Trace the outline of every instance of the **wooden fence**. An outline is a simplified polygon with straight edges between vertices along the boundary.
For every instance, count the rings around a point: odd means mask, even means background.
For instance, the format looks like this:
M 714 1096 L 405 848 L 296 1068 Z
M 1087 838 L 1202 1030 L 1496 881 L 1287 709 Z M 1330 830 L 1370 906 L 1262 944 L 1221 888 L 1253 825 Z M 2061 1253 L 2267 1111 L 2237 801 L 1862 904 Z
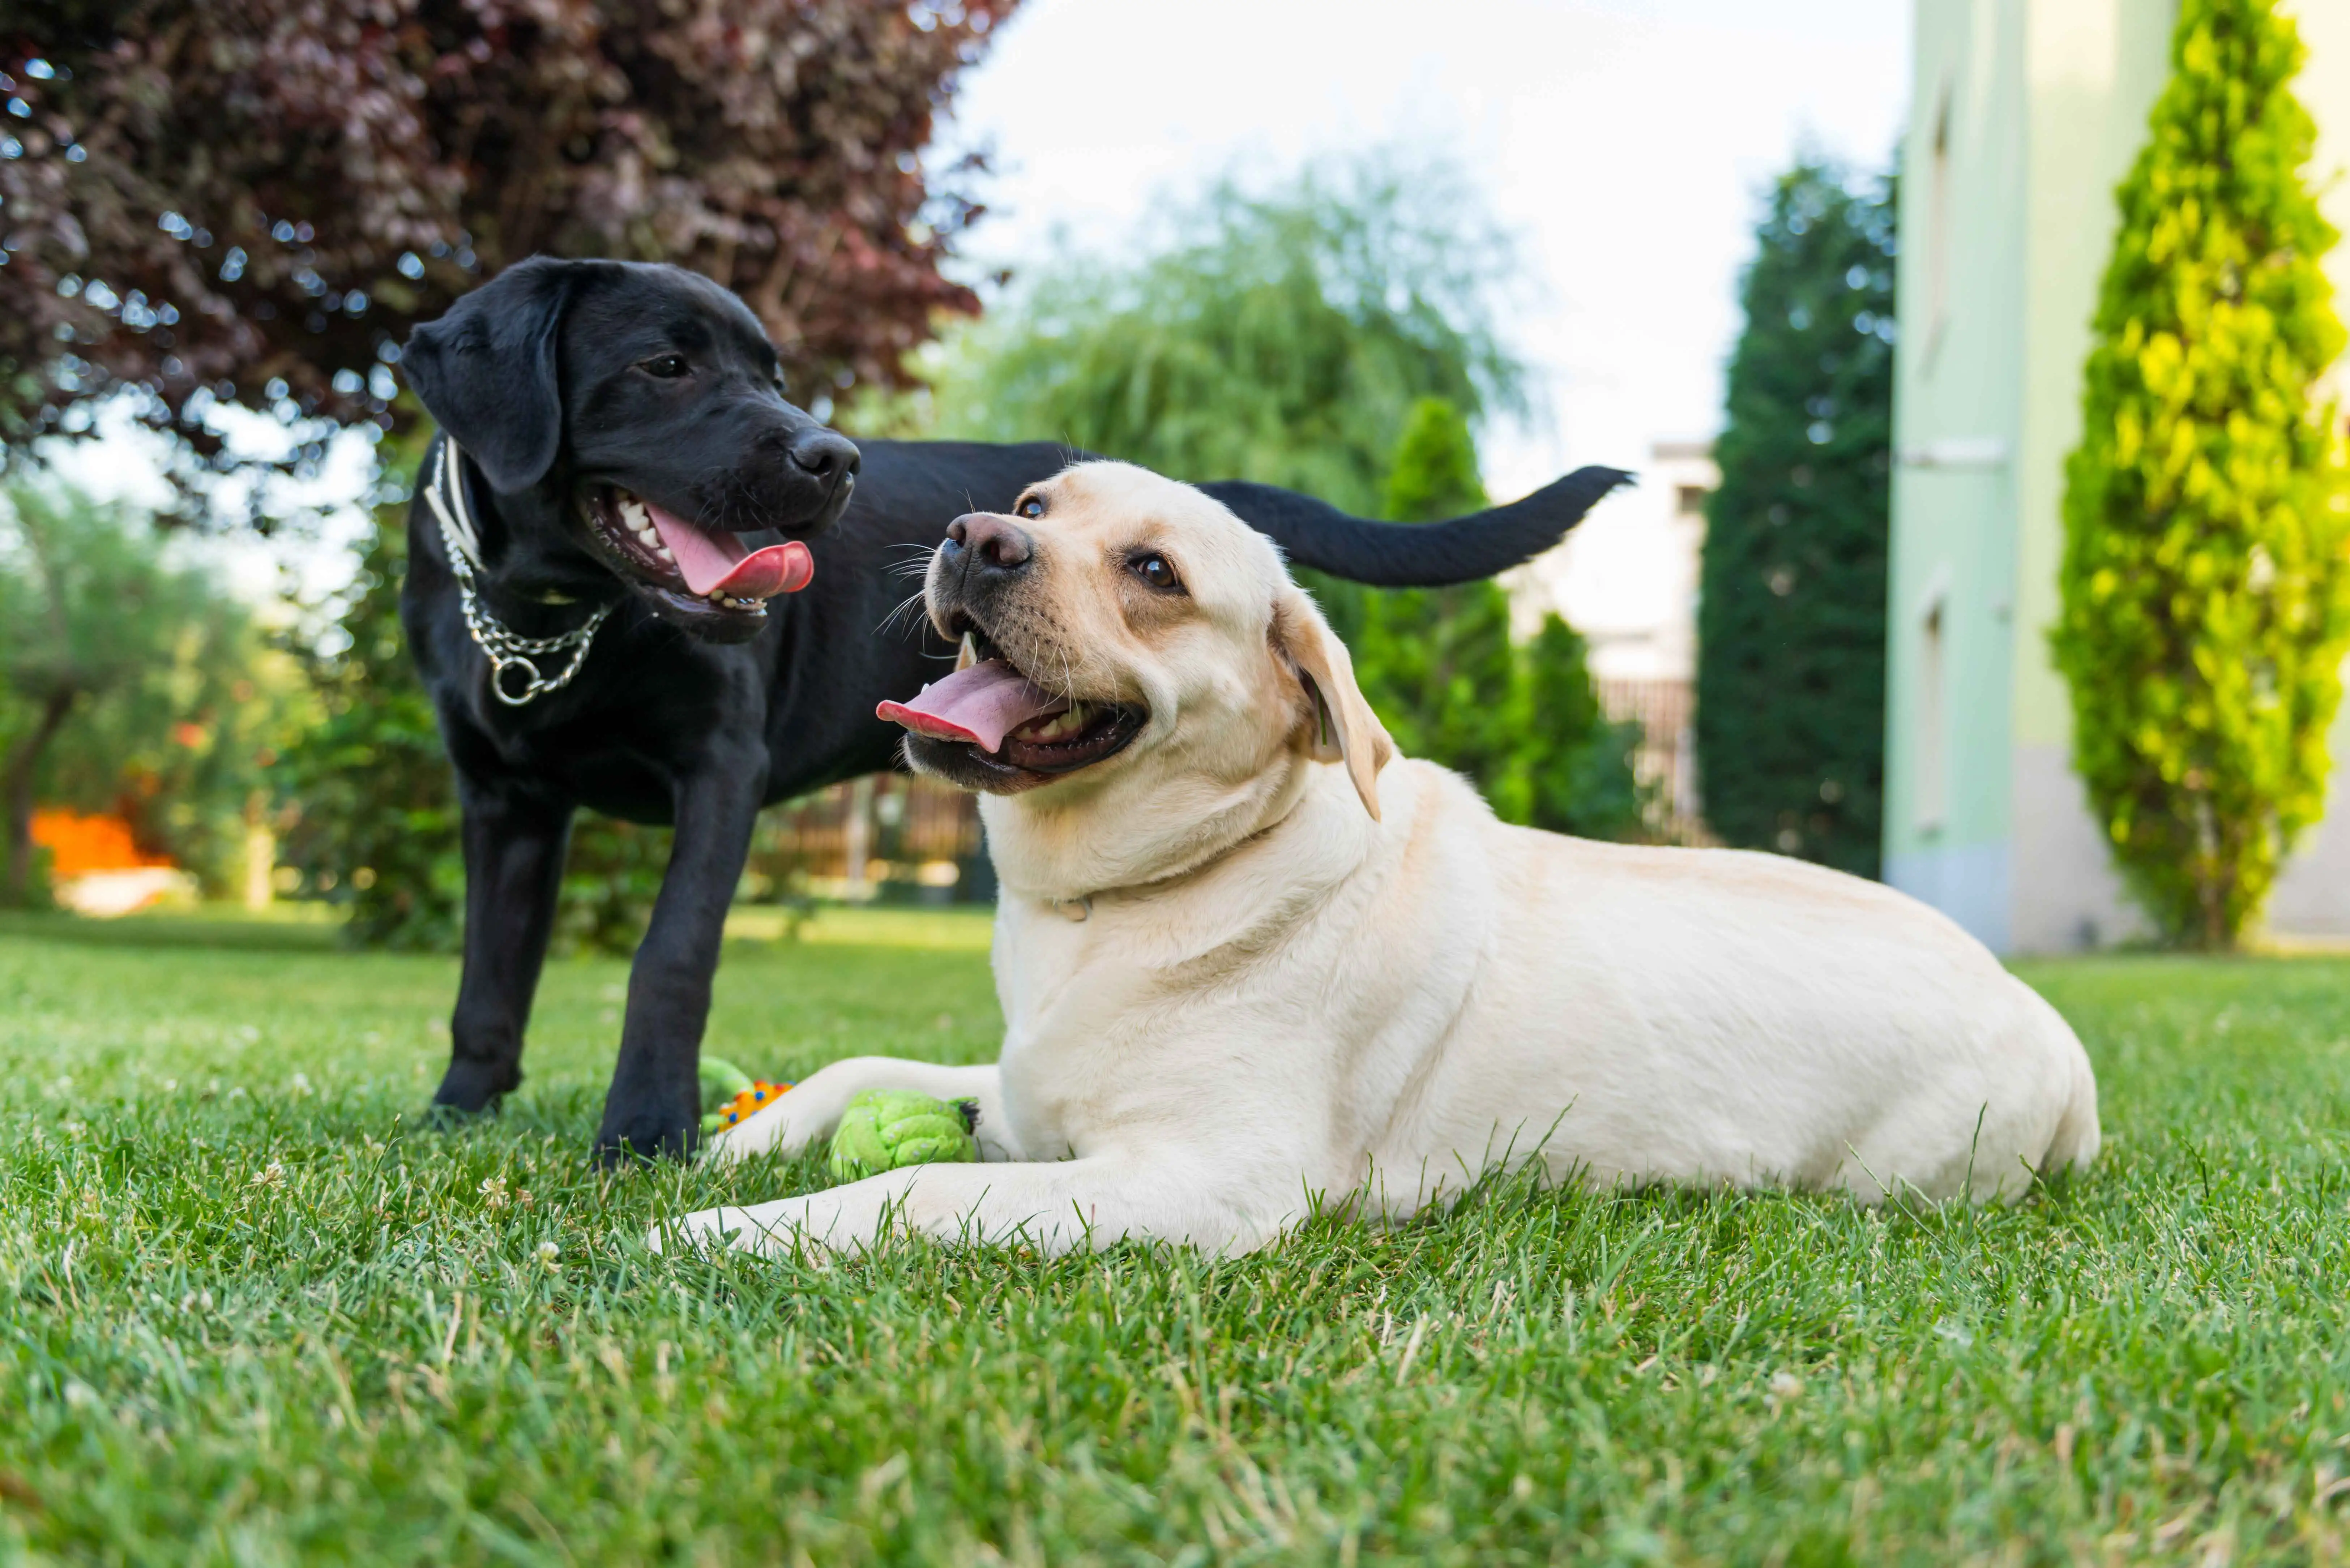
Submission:
M 1600 680 L 1595 683 L 1603 710 L 1612 722 L 1638 722 L 1643 735 L 1632 757 L 1635 775 L 1648 793 L 1648 826 L 1659 842 L 1699 846 L 1719 843 L 1705 827 L 1699 790 L 1694 740 L 1695 701 L 1692 683 L 1683 680 Z
M 858 901 L 880 896 L 910 896 L 925 901 L 989 901 L 993 898 L 994 881 L 983 850 L 975 797 L 931 779 L 889 773 L 839 784 L 773 809 L 763 815 L 747 866 L 747 897 L 759 900 L 803 894 Z

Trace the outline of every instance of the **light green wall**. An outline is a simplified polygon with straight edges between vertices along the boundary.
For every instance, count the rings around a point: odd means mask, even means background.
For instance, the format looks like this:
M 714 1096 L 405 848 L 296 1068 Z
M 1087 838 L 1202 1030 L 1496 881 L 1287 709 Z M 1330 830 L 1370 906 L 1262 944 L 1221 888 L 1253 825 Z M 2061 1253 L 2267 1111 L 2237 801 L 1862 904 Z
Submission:
M 2064 462 L 2081 437 L 2081 382 L 2100 285 L 2119 218 L 2113 192 L 2145 142 L 2147 116 L 2168 77 L 2168 41 L 2177 15 L 2174 0 L 2043 0 L 2033 5 L 2027 51 L 2033 149 L 2027 246 L 2030 287 L 2026 295 L 2022 437 L 2017 458 L 2020 522 L 2016 615 L 2022 642 L 2014 673 L 2015 741 L 2070 748 L 2070 693 L 2047 653 L 2046 634 L 2057 616 Z
M 1895 419 L 1897 457 L 1889 615 L 1887 851 L 1888 876 L 1992 939 L 2004 893 L 2000 857 L 2010 830 L 2006 774 L 2013 642 L 2011 615 L 2016 514 L 2012 455 L 2020 434 L 2026 257 L 2026 139 L 2022 64 L 2026 37 L 2023 0 L 1919 0 L 1912 107 L 1904 140 Z M 1921 820 L 1933 788 L 1919 774 L 1924 755 L 1924 612 L 1938 596 L 1944 605 L 1944 809 L 1936 824 Z

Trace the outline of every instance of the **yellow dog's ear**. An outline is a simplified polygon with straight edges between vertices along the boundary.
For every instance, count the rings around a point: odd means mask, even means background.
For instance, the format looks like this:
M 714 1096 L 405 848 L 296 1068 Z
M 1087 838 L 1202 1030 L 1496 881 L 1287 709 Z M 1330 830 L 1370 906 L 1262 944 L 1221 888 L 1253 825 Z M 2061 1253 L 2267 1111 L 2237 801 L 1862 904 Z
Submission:
M 1319 761 L 1342 761 L 1365 808 L 1376 821 L 1380 816 L 1376 776 L 1394 753 L 1393 743 L 1357 685 L 1348 651 L 1305 593 L 1290 584 L 1275 601 L 1271 637 L 1277 653 L 1297 674 L 1314 708 L 1313 756 Z

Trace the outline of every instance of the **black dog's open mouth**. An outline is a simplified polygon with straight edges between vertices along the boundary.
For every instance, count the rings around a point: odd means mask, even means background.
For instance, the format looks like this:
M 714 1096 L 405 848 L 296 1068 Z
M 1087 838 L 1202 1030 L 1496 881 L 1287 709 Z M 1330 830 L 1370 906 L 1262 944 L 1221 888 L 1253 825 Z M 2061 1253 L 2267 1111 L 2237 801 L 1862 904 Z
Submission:
M 806 545 L 794 540 L 753 550 L 731 532 L 705 527 L 619 487 L 599 484 L 590 487 L 581 499 L 591 534 L 611 565 L 652 595 L 659 607 L 697 618 L 716 617 L 754 627 L 765 617 L 767 599 L 803 589 L 813 577 L 813 556 Z
M 910 746 L 929 753 L 928 761 L 951 763 L 939 770 L 977 787 L 1008 791 L 1065 776 L 1104 761 L 1123 750 L 1145 726 L 1149 713 L 1135 705 L 1069 698 L 1051 693 L 1029 680 L 977 626 L 964 618 L 972 659 L 967 665 L 907 701 L 883 702 L 876 713 L 910 731 Z

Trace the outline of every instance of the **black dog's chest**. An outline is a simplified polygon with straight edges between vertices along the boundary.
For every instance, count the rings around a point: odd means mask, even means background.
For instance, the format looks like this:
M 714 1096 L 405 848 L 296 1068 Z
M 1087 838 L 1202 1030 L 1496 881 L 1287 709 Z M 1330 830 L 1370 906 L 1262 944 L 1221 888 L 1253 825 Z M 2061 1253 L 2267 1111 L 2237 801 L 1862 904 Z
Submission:
M 589 735 L 560 731 L 512 739 L 499 747 L 501 758 L 515 774 L 536 778 L 592 811 L 639 824 L 670 825 L 674 819 L 676 780 L 659 754 L 633 745 L 610 743 Z

